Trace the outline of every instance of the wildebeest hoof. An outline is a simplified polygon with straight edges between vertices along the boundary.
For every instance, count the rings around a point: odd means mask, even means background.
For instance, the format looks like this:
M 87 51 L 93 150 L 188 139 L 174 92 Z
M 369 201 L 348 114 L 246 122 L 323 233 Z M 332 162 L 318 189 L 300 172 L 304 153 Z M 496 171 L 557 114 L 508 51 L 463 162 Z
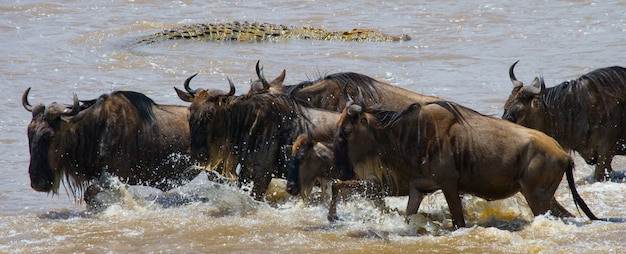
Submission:
M 335 214 L 329 214 L 328 213 L 327 218 L 329 222 L 334 222 L 339 221 L 339 217 Z

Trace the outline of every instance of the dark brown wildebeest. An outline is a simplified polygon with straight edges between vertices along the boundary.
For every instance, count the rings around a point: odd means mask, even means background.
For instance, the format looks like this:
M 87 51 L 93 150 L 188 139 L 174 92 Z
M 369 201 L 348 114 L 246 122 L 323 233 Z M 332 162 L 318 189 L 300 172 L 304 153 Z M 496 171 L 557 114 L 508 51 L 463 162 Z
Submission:
M 317 126 L 334 126 L 339 118 L 339 113 L 326 111 L 310 107 L 304 102 L 285 94 L 258 94 L 234 96 L 234 86 L 231 81 L 231 93 L 211 93 L 203 89 L 195 90 L 186 88 L 187 92 L 179 91 L 179 97 L 186 101 L 191 101 L 189 123 L 191 138 L 191 153 L 192 159 L 202 162 L 218 161 L 233 157 L 242 168 L 239 174 L 239 181 L 250 179 L 254 181 L 252 193 L 257 200 L 261 200 L 272 177 L 285 177 L 290 158 L 287 146 L 292 144 L 296 137 L 309 129 L 317 128 Z
M 565 172 L 576 204 L 592 219 L 596 219 L 575 189 L 573 174 L 574 162 L 555 140 L 541 132 L 503 120 L 489 117 L 450 102 L 442 102 L 424 104 L 413 104 L 401 111 L 378 111 L 367 113 L 364 105 L 348 104 L 342 113 L 334 143 L 335 155 L 348 154 L 343 158 L 335 158 L 336 166 L 341 170 L 354 168 L 356 174 L 363 168 L 377 163 L 396 172 L 399 178 L 405 178 L 408 183 L 409 197 L 406 213 L 407 217 L 417 212 L 424 195 L 441 189 L 448 204 L 455 227 L 465 227 L 465 222 L 459 195 L 465 192 L 488 200 L 503 199 L 520 192 L 524 195 L 534 215 L 539 215 L 550 211 L 553 215 L 561 217 L 573 216 L 553 198 Z M 347 152 L 336 152 L 345 148 Z M 350 163 L 352 167 L 341 165 Z M 329 218 L 335 217 L 329 213 Z
M 575 80 L 567 81 L 550 88 L 546 88 L 543 78 L 535 78 L 529 86 L 523 86 L 523 83 L 517 80 L 514 74 L 514 68 L 518 61 L 509 68 L 510 78 L 514 86 L 511 94 L 505 104 L 502 118 L 521 125 L 541 131 L 557 140 L 566 151 L 577 151 L 588 164 L 596 165 L 594 175 L 595 180 L 600 181 L 625 177 L 616 175 L 611 166 L 613 155 L 626 155 L 626 69 L 618 66 L 598 69 L 584 75 Z
M 28 127 L 30 158 L 29 174 L 32 188 L 37 191 L 57 193 L 62 182 L 76 199 L 82 194 L 89 205 L 92 197 L 88 185 L 106 173 L 118 176 L 124 183 L 146 185 L 158 188 L 164 191 L 193 179 L 200 171 L 191 165 L 188 159 L 189 139 L 189 131 L 187 127 L 187 107 L 181 106 L 156 104 L 153 100 L 140 93 L 128 91 L 117 91 L 110 94 L 104 94 L 94 101 L 86 101 L 82 109 L 75 94 L 72 107 L 54 103 L 47 107 L 40 103 L 32 107 L 28 101 L 29 88 L 23 93 L 22 102 L 24 108 L 32 113 L 32 119 Z
M 275 93 L 280 93 L 289 94 L 304 101 L 308 102 L 311 106 L 337 112 L 341 112 L 346 104 L 346 94 L 352 98 L 363 98 L 367 107 L 375 107 L 382 110 L 399 110 L 413 103 L 421 103 L 441 100 L 440 98 L 433 96 L 422 95 L 398 86 L 383 82 L 362 74 L 351 72 L 347 72 L 331 74 L 314 81 L 308 81 L 302 82 L 296 85 L 283 85 L 285 74 L 284 69 L 279 76 L 272 81 L 267 81 L 263 74 L 262 68 L 259 67 L 259 61 L 256 65 L 256 70 L 259 80 L 252 82 L 251 87 L 248 94 Z M 360 89 L 363 97 L 358 97 Z
M 222 167 L 220 174 L 230 179 L 235 179 L 237 174 L 236 169 L 238 163 L 236 158 L 228 148 L 230 147 L 224 139 L 222 143 L 215 140 L 207 140 L 207 132 L 214 131 L 209 129 L 209 122 L 214 117 L 213 112 L 215 108 L 219 108 L 228 103 L 235 98 L 235 86 L 229 78 L 230 89 L 228 93 L 218 89 L 191 89 L 188 83 L 198 74 L 194 74 L 186 79 L 184 83 L 185 92 L 175 87 L 174 88 L 177 94 L 181 100 L 192 103 L 188 109 L 188 112 L 194 112 L 195 115 L 189 117 L 186 122 L 187 126 L 208 126 L 205 128 L 196 128 L 190 129 L 191 145 L 190 153 L 193 161 L 205 166 L 210 169 Z M 223 130 L 218 129 L 214 132 L 222 132 Z

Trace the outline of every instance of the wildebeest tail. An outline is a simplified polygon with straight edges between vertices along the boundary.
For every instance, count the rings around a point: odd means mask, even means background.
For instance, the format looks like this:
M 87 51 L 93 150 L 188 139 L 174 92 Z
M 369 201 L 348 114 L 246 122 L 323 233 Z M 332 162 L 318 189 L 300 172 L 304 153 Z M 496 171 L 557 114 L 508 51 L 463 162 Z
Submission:
M 573 162 L 572 162 L 566 171 L 566 175 L 567 181 L 575 203 L 585 214 L 589 219 L 594 220 L 601 220 L 595 216 L 584 201 L 577 191 L 573 173 L 574 166 Z

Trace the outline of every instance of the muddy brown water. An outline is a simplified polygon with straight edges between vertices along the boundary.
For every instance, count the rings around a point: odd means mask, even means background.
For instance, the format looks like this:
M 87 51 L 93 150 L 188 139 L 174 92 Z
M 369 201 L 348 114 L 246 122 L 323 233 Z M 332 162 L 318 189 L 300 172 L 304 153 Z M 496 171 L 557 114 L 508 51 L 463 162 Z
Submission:
M 62 1 L 8 0 L 0 4 L 0 149 L 0 252 L 49 253 L 201 252 L 222 253 L 324 253 L 331 251 L 350 253 L 456 252 L 475 253 L 511 252 L 524 253 L 618 253 L 626 251 L 626 223 L 590 222 L 578 213 L 565 183 L 557 190 L 557 199 L 579 218 L 562 221 L 545 215 L 533 217 L 520 196 L 489 204 L 473 197 L 464 197 L 470 228 L 450 230 L 446 204 L 441 194 L 430 195 L 420 209 L 433 218 L 415 216 L 409 225 L 397 213 L 381 214 L 366 200 L 358 199 L 339 206 L 340 223 L 329 224 L 324 206 L 306 206 L 296 198 L 274 206 L 251 201 L 245 192 L 198 178 L 184 189 L 207 197 L 209 202 L 197 202 L 181 207 L 165 208 L 146 202 L 127 200 L 95 216 L 80 216 L 85 207 L 63 193 L 53 196 L 31 190 L 28 175 L 29 157 L 26 130 L 31 115 L 21 107 L 20 98 L 25 89 L 32 86 L 31 103 L 71 102 L 72 92 L 86 100 L 114 90 L 133 90 L 145 93 L 159 103 L 184 105 L 172 90 L 193 73 L 198 73 L 191 86 L 227 89 L 226 76 L 235 80 L 239 94 L 248 89 L 249 80 L 254 78 L 254 63 L 260 59 L 269 78 L 287 69 L 286 83 L 295 83 L 335 72 L 356 71 L 422 93 L 450 99 L 489 115 L 501 116 L 503 104 L 512 87 L 508 77 L 508 67 L 518 59 L 517 78 L 527 83 L 537 75 L 543 75 L 549 87 L 597 68 L 626 64 L 626 3 L 619 1 L 464 1 L 459 3 L 442 1 L 243 1 Z M 392 34 L 409 34 L 411 41 L 382 43 L 293 40 L 263 43 L 217 42 L 175 40 L 146 46 L 129 47 L 134 39 L 181 24 L 235 21 L 234 20 L 321 27 L 331 30 L 368 28 Z M 626 185 L 617 183 L 587 183 L 592 168 L 575 155 L 579 192 L 599 217 L 625 217 Z M 406 197 L 388 198 L 390 206 L 405 209 Z M 626 168 L 624 158 L 617 158 L 613 166 L 620 171 Z

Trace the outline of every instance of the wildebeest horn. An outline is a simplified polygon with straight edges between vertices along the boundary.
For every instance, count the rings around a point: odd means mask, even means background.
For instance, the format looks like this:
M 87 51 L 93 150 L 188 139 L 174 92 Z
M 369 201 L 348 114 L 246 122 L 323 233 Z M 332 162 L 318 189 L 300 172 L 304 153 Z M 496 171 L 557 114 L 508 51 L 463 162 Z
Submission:
M 513 63 L 509 69 L 509 74 L 512 84 L 513 82 L 514 87 L 522 87 L 523 85 L 523 83 L 517 80 L 514 74 L 514 68 L 519 61 L 518 59 L 514 64 Z
M 80 111 L 79 101 L 77 96 L 75 92 L 73 95 L 73 104 L 72 109 L 68 111 L 67 107 L 62 115 L 70 116 L 73 116 L 79 113 Z
M 233 82 L 230 78 L 227 77 L 227 79 L 229 83 L 230 89 L 228 95 L 228 96 L 232 96 L 235 95 L 235 86 Z
M 60 116 L 73 116 L 79 113 L 80 111 L 79 101 L 76 94 L 74 92 L 73 99 L 73 104 L 71 107 L 71 109 L 67 106 L 54 102 L 49 106 L 45 109 L 45 115 L 46 119 L 51 120 L 57 119 Z
M 359 88 L 361 87 L 357 87 L 359 99 L 360 101 L 361 110 L 365 110 L 366 108 L 365 100 L 361 89 Z
M 260 62 L 260 60 L 258 60 L 256 64 L 256 72 L 259 79 L 262 82 L 264 90 L 265 89 L 269 89 L 270 85 L 268 81 L 265 78 L 263 74 L 263 68 L 259 66 Z
M 197 73 L 194 74 L 186 79 L 184 83 L 184 87 L 186 91 L 192 95 L 195 95 L 197 93 L 197 89 L 195 90 L 190 88 L 189 85 L 190 81 L 197 75 L 199 74 Z
M 33 108 L 28 101 L 28 97 L 27 99 L 30 89 L 31 91 L 31 87 L 28 87 L 23 94 L 22 99 L 22 104 L 25 109 L 30 112 L 32 112 Z

